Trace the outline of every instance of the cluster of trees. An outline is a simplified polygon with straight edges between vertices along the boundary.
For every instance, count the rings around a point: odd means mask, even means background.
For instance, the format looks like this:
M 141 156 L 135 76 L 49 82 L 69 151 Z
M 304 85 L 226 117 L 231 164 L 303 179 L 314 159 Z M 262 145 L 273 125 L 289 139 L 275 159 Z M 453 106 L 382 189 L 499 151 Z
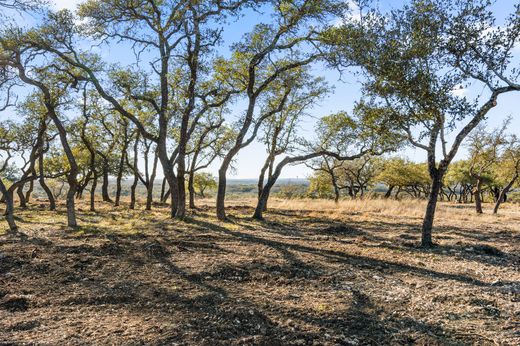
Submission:
M 475 203 L 476 213 L 483 213 L 482 204 L 485 200 L 495 202 L 493 213 L 497 214 L 501 204 L 507 200 L 509 192 L 520 187 L 520 140 L 514 135 L 505 133 L 505 127 L 489 133 L 482 125 L 468 139 L 469 158 L 453 162 L 449 167 L 442 181 L 439 199 L 461 203 Z M 406 196 L 410 198 L 428 198 L 431 188 L 431 180 L 426 163 L 418 163 L 399 157 L 385 158 L 368 155 L 358 159 L 346 162 L 323 157 L 318 159 L 310 166 L 315 172 L 310 178 L 308 193 L 313 198 L 333 198 L 337 202 L 342 198 L 362 198 L 367 191 L 374 193 L 380 188 L 387 188 L 382 197 L 399 199 Z
M 141 183 L 148 189 L 147 208 L 151 207 L 153 187 L 159 171 L 165 175 L 160 199 L 169 202 L 172 218 L 185 218 L 187 207 L 194 207 L 195 182 L 199 173 L 213 163 L 218 164 L 216 216 L 225 221 L 226 179 L 239 152 L 255 141 L 265 144 L 266 157 L 258 179 L 258 202 L 253 218 L 262 219 L 273 186 L 286 165 L 306 163 L 329 175 L 331 170 L 344 171 L 333 187 L 354 196 L 364 194 L 370 181 L 361 178 L 375 173 L 375 166 L 366 158 L 401 148 L 405 142 L 426 151 L 429 191 L 415 191 L 430 197 L 423 225 L 423 246 L 432 246 L 431 233 L 435 209 L 448 169 L 462 143 L 496 105 L 501 94 L 520 90 L 511 55 L 520 37 L 519 5 L 502 26 L 497 26 L 488 0 L 465 1 L 412 0 L 402 8 L 383 14 L 367 1 L 359 1 L 361 16 L 353 16 L 347 2 L 340 0 L 85 0 L 75 12 L 46 10 L 43 1 L 0 1 L 0 7 L 28 11 L 41 10 L 38 24 L 26 29 L 4 20 L 0 38 L 0 111 L 16 111 L 16 121 L 2 121 L 0 141 L 1 168 L 0 191 L 6 204 L 6 217 L 12 230 L 16 230 L 13 200 L 16 192 L 22 207 L 30 197 L 31 186 L 37 181 L 47 193 L 51 208 L 55 208 L 55 196 L 45 180 L 62 178 L 67 187 L 66 200 L 69 227 L 77 227 L 75 201 L 89 188 L 91 209 L 95 210 L 95 192 L 99 180 L 104 201 L 120 205 L 122 178 L 133 177 L 131 207 L 135 207 L 135 187 Z M 363 76 L 363 95 L 351 115 L 344 112 L 322 116 L 316 125 L 314 138 L 304 138 L 298 130 L 308 111 L 332 89 L 323 79 L 312 74 L 316 66 L 355 71 Z M 224 33 L 234 20 L 251 11 L 258 11 L 252 29 L 223 53 Z M 92 47 L 118 46 L 134 53 L 132 63 L 107 63 Z M 455 88 L 474 83 L 488 90 L 474 101 L 454 94 Z M 116 196 L 108 194 L 109 177 L 116 177 Z M 448 145 L 448 134 L 455 138 Z

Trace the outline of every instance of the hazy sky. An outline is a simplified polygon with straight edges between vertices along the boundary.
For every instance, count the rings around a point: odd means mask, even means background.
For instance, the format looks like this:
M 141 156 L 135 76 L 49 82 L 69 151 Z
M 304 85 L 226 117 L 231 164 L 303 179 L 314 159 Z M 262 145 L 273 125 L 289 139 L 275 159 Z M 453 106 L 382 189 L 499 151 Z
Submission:
M 343 110 L 350 111 L 356 101 L 360 99 L 361 95 L 359 88 L 360 84 L 356 77 L 348 73 L 343 75 L 341 79 L 339 73 L 316 66 L 314 70 L 315 74 L 324 76 L 329 83 L 334 86 L 334 92 L 322 101 L 320 105 L 309 111 L 312 116 L 301 123 L 301 133 L 308 138 L 313 135 L 313 127 L 316 119 L 324 115 Z M 499 126 L 506 117 L 512 116 L 510 132 L 520 134 L 520 93 L 511 93 L 500 97 L 498 104 L 489 114 L 487 125 L 491 127 Z M 239 153 L 236 163 L 235 175 L 231 178 L 256 178 L 262 165 L 266 155 L 264 146 L 258 143 L 253 143 Z M 249 32 L 253 25 L 259 21 L 259 14 L 251 11 L 238 21 L 229 25 L 224 33 L 224 42 L 221 53 L 225 55 L 228 51 L 229 43 L 238 41 L 244 33 Z M 125 46 L 115 45 L 110 47 L 104 47 L 98 52 L 109 62 L 133 63 L 133 57 Z M 282 178 L 304 178 L 312 173 L 303 165 L 286 167 L 282 174 Z M 494 7 L 498 18 L 503 19 L 520 0 L 498 0 Z M 410 148 L 399 154 L 404 155 L 415 161 L 423 161 L 427 158 L 422 150 Z M 79 0 L 57 0 L 54 7 L 60 9 L 65 8 L 74 9 Z M 386 9 L 393 7 L 398 7 L 402 4 L 402 0 L 381 0 L 377 2 L 381 8 Z M 458 91 L 469 98 L 476 98 L 482 91 L 482 87 Z M 209 171 L 215 174 L 218 168 L 218 163 L 210 167 Z M 464 147 L 458 157 L 463 157 L 465 153 Z M 515 51 L 520 58 L 520 46 Z M 242 112 L 242 109 L 238 107 L 232 111 Z M 26 18 L 27 23 L 32 22 L 31 18 Z M 4 116 L 0 114 L 0 120 Z

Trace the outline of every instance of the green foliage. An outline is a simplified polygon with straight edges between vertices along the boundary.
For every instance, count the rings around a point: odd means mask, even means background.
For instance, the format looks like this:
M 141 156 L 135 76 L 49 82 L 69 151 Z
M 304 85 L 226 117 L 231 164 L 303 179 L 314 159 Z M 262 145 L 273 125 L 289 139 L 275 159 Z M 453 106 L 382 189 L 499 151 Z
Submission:
M 198 194 L 204 197 L 207 190 L 212 190 L 216 189 L 217 185 L 216 178 L 210 173 L 203 172 L 201 173 L 196 173 L 194 176 L 194 187 Z
M 325 172 L 321 171 L 315 171 L 313 175 L 309 177 L 310 184 L 307 192 L 309 196 L 316 198 L 329 198 L 333 197 L 334 193 L 330 175 Z
M 410 187 L 417 186 L 422 187 L 430 185 L 430 177 L 429 177 L 426 165 L 422 163 L 415 163 L 402 158 L 392 158 L 385 161 L 381 172 L 375 179 L 375 181 L 382 183 L 388 186 L 401 187 Z

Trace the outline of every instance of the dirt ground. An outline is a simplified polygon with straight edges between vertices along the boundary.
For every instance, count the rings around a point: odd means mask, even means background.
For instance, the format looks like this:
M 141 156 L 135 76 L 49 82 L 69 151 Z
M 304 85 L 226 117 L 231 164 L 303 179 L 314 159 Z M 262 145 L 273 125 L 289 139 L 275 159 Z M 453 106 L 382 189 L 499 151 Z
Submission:
M 510 206 L 502 216 L 475 216 L 470 206 L 442 205 L 434 236 L 438 246 L 431 250 L 419 249 L 421 213 L 419 202 L 399 202 L 355 208 L 356 204 L 334 207 L 306 202 L 296 205 L 275 201 L 264 222 L 251 221 L 252 208 L 239 201 L 229 209 L 230 223 L 217 222 L 212 207 L 202 207 L 183 222 L 169 220 L 165 207 L 157 207 L 151 212 L 115 209 L 104 204 L 98 214 L 79 210 L 80 229 L 66 229 L 64 212 L 52 213 L 36 202 L 28 211 L 18 211 L 20 226 L 26 237 L 0 236 L 0 345 L 409 345 L 520 345 L 520 206 Z

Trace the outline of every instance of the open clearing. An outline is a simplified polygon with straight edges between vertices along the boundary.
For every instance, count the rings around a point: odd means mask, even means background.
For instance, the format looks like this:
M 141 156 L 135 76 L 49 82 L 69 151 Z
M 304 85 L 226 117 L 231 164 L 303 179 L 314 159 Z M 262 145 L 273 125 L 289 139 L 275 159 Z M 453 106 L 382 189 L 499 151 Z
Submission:
M 230 201 L 231 222 L 216 222 L 213 208 L 204 206 L 184 222 L 168 220 L 166 207 L 157 206 L 155 212 L 131 211 L 106 205 L 99 214 L 87 212 L 82 204 L 78 214 L 82 227 L 74 231 L 66 230 L 65 215 L 44 211 L 44 205 L 34 204 L 28 211 L 18 211 L 20 225 L 27 238 L 0 237 L 0 345 L 87 345 L 91 344 L 160 345 L 190 344 L 203 345 L 377 345 L 406 344 L 429 345 L 520 345 L 520 206 L 507 206 L 498 217 L 473 215 L 472 206 L 441 204 L 433 238 L 440 245 L 429 251 L 418 248 L 423 201 L 344 201 L 337 208 L 331 201 L 273 201 L 265 222 L 254 222 L 248 217 L 253 213 L 249 201 Z

